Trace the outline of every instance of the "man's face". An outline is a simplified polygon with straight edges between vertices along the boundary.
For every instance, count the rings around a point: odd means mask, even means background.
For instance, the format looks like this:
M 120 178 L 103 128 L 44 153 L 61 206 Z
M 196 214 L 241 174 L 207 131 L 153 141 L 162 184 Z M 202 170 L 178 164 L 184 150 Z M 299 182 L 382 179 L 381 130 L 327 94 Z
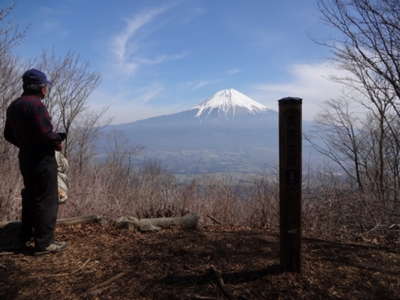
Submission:
M 48 87 L 46 84 L 45 86 L 41 88 L 41 91 L 44 99 L 48 94 Z

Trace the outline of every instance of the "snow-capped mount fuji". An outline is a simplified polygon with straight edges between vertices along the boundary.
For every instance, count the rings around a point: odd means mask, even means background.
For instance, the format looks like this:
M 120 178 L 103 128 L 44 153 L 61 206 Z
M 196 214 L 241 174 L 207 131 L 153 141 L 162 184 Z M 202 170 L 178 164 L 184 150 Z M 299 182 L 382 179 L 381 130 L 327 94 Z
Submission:
M 109 133 L 115 131 L 123 135 L 128 144 L 144 146 L 143 158 L 159 159 L 162 165 L 174 173 L 244 172 L 258 172 L 277 165 L 278 155 L 278 113 L 234 89 L 221 90 L 191 109 L 173 114 L 150 118 L 126 124 L 108 126 L 104 131 Z M 110 144 L 104 139 L 100 144 L 105 145 Z
M 265 111 L 268 109 L 266 106 L 255 101 L 249 97 L 234 89 L 226 89 L 220 91 L 216 93 L 210 98 L 205 101 L 194 107 L 194 109 L 197 109 L 196 117 L 200 118 L 215 113 L 219 115 L 230 116 L 234 116 L 238 112 L 246 112 L 252 114 L 259 112 Z

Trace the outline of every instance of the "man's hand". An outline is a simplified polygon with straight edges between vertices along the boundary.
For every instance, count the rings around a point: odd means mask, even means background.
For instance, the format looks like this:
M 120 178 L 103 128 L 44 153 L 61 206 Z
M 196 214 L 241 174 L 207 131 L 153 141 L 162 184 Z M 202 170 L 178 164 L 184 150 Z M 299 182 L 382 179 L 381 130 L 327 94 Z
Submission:
M 61 141 L 64 141 L 66 139 L 67 135 L 65 132 L 58 132 L 59 137 L 60 135 Z
M 62 143 L 60 142 L 56 142 L 58 143 L 55 143 L 54 147 L 56 151 L 57 151 L 61 152 L 62 150 Z

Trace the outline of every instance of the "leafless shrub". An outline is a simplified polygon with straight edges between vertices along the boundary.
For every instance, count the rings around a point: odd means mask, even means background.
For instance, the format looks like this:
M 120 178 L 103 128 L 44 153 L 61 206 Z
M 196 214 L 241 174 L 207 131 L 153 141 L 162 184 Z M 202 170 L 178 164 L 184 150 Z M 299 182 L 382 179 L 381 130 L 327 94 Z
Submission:
M 249 210 L 249 217 L 247 221 L 249 225 L 255 227 L 259 228 L 263 228 L 277 231 L 279 227 L 279 193 L 278 188 L 279 186 L 275 179 L 277 177 L 269 175 L 265 175 L 263 178 L 255 179 L 252 188 L 252 194 L 251 198 L 246 201 L 248 204 L 247 210 Z
M 333 50 L 335 61 L 352 75 L 344 78 L 337 78 L 347 89 L 346 99 L 334 99 L 329 101 L 318 121 L 319 143 L 315 143 L 316 148 L 338 165 L 343 173 L 342 177 L 348 178 L 354 185 L 347 189 L 337 187 L 338 191 L 344 192 L 345 196 L 334 195 L 335 203 L 339 203 L 343 198 L 348 200 L 334 209 L 337 211 L 344 207 L 353 214 L 352 227 L 358 227 L 357 231 L 363 231 L 379 223 L 398 222 L 399 208 L 399 172 L 400 158 L 399 121 L 400 111 L 398 106 L 400 97 L 400 66 L 399 62 L 400 44 L 400 2 L 391 0 L 319 0 L 319 8 L 325 22 L 340 33 L 341 40 L 324 43 Z M 360 104 L 365 111 L 361 116 L 350 109 L 350 102 Z M 342 219 L 350 214 L 342 212 Z M 347 224 L 352 220 L 341 220 Z
M 16 96 L 21 89 L 19 72 L 18 68 L 19 62 L 17 58 L 12 54 L 12 49 L 23 39 L 24 33 L 18 27 L 13 25 L 8 22 L 8 18 L 12 11 L 13 6 L 0 8 L 0 132 L 3 133 L 6 114 L 6 110 L 9 104 Z M 18 166 L 16 158 L 16 154 L 11 145 L 4 140 L 3 134 L 0 135 L 0 172 L 2 180 L 0 187 L 0 219 L 13 219 L 18 215 L 20 203 L 19 199 L 20 195 L 21 184 L 18 172 L 15 167 Z
M 88 64 L 81 61 L 80 56 L 72 52 L 67 53 L 64 57 L 58 57 L 51 53 L 43 52 L 41 56 L 32 63 L 47 74 L 52 82 L 48 96 L 44 101 L 52 118 L 53 124 L 56 129 L 67 133 L 67 139 L 64 144 L 63 152 L 69 158 L 69 152 L 79 149 L 87 153 L 87 148 L 86 143 L 90 142 L 95 135 L 95 129 L 104 112 L 103 110 L 97 113 L 87 111 L 88 109 L 87 103 L 88 97 L 100 82 L 100 75 L 91 71 Z M 76 129 L 77 133 L 72 133 Z

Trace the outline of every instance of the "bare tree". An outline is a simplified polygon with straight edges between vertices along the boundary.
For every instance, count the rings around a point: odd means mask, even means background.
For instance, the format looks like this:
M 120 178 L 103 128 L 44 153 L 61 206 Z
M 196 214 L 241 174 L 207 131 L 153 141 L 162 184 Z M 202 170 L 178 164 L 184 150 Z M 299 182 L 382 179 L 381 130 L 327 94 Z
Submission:
M 357 91 L 358 97 L 357 101 L 363 105 L 367 112 L 360 120 L 351 113 L 346 112 L 346 106 L 328 104 L 327 110 L 320 120 L 328 131 L 322 152 L 339 164 L 349 177 L 356 180 L 360 189 L 366 191 L 371 192 L 385 209 L 392 207 L 398 202 L 399 174 L 400 131 L 397 120 L 400 116 L 399 102 L 400 98 L 400 1 L 396 0 L 319 0 L 318 5 L 325 22 L 339 32 L 339 39 L 324 44 L 333 50 L 334 58 L 339 65 L 349 72 L 350 76 L 338 79 L 352 91 Z
M 362 190 L 364 185 L 361 174 L 361 167 L 360 148 L 363 142 L 360 132 L 361 120 L 355 118 L 349 107 L 349 103 L 345 100 L 331 100 L 326 103 L 326 110 L 320 114 L 316 120 L 317 125 L 313 134 L 307 137 L 308 141 L 314 146 L 314 148 L 337 164 L 347 176 L 356 182 L 359 189 Z
M 13 48 L 21 42 L 24 36 L 24 31 L 19 28 L 8 21 L 14 7 L 14 5 L 4 7 L 0 7 L 0 134 L 0 173 L 2 177 L 2 183 L 0 186 L 0 214 L 2 219 L 12 219 L 19 215 L 19 202 L 21 182 L 18 169 L 16 167 L 16 152 L 12 150 L 13 146 L 6 142 L 3 136 L 4 125 L 5 121 L 7 108 L 11 101 L 15 99 L 21 91 L 19 64 L 19 60 L 12 52 Z
M 389 101 L 396 113 L 400 116 L 397 105 L 400 95 L 400 2 L 396 0 L 319 0 L 319 7 L 324 21 L 329 25 L 338 30 L 342 38 L 326 44 L 333 50 L 335 58 L 345 69 L 351 72 L 360 83 L 370 92 L 387 96 L 385 101 Z
M 100 82 L 100 75 L 89 70 L 89 64 L 81 62 L 80 56 L 72 52 L 67 53 L 65 56 L 60 58 L 52 54 L 44 52 L 35 64 L 46 73 L 47 73 L 52 82 L 48 97 L 45 102 L 50 114 L 52 115 L 54 124 L 57 129 L 66 132 L 68 136 L 63 151 L 67 157 L 73 145 L 78 142 L 73 139 L 73 135 L 68 135 L 75 126 L 82 127 L 83 124 L 78 124 L 79 117 L 83 116 L 88 109 L 87 101 L 89 96 Z M 90 126 L 94 127 L 100 119 L 104 112 L 103 110 L 99 115 L 92 118 Z M 93 123 L 94 119 L 97 122 Z
M 78 169 L 81 173 L 84 167 L 89 167 L 93 157 L 97 154 L 95 152 L 96 142 L 100 135 L 101 130 L 100 123 L 106 109 L 99 111 L 88 111 L 84 113 L 84 115 L 76 119 L 75 125 L 70 133 L 70 160 Z
M 24 31 L 19 30 L 18 26 L 13 25 L 8 22 L 8 18 L 13 10 L 14 6 L 12 5 L 4 8 L 0 8 L 0 126 L 1 132 L 3 132 L 6 110 L 11 101 L 13 100 L 21 89 L 20 82 L 20 78 L 18 70 L 18 60 L 12 53 L 12 49 L 21 42 L 24 36 Z M 2 133 L 0 139 L 0 161 L 4 164 L 4 160 L 10 158 L 10 145 L 4 141 Z

